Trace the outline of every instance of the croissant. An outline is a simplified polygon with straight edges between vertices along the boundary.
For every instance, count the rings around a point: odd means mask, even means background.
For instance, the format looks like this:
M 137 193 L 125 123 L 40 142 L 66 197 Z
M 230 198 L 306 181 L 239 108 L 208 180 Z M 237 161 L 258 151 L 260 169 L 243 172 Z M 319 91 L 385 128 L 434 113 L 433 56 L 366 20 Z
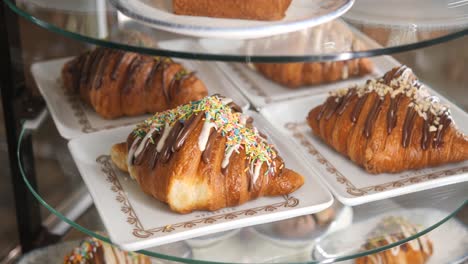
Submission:
M 380 79 L 370 80 L 363 86 L 342 90 L 332 93 L 325 103 L 312 109 L 307 118 L 308 123 L 315 134 L 337 151 L 345 155 L 370 173 L 395 173 L 407 170 L 424 168 L 448 163 L 464 161 L 468 159 L 468 138 L 458 131 L 452 119 L 449 109 L 439 102 L 438 98 L 429 95 L 408 66 L 401 66 L 388 72 Z
M 160 57 L 155 57 L 105 48 L 97 48 L 78 57 L 65 64 L 61 74 L 66 90 L 79 93 L 81 98 L 95 110 L 98 114 L 107 119 L 111 119 L 123 116 L 132 116 L 163 111 L 188 102 L 201 99 L 207 95 L 207 90 L 202 81 L 197 78 L 193 72 L 189 72 L 181 65 L 168 58 Z
M 131 252 L 122 251 L 115 247 L 111 245 L 101 241 L 95 238 L 88 237 L 81 242 L 79 246 L 73 249 L 69 254 L 65 256 L 63 264 L 109 264 L 116 263 L 139 264 L 150 264 L 151 262 L 150 258 L 146 256 L 139 254 Z
M 345 61 L 328 62 L 298 63 L 263 63 L 255 64 L 256 70 L 273 81 L 283 85 L 289 88 L 297 88 L 302 86 L 322 84 L 343 80 L 353 77 L 357 77 L 367 75 L 373 71 L 373 64 L 369 59 L 365 58 L 355 59 Z
M 356 264 L 391 264 L 395 263 L 402 264 L 424 264 L 430 257 L 433 253 L 433 245 L 431 240 L 425 235 L 423 235 L 406 243 L 381 252 L 356 259 Z M 388 245 L 408 238 L 418 233 L 417 227 L 403 218 L 390 216 L 383 219 L 369 235 L 368 242 L 364 245 L 363 250 L 370 250 Z
M 273 146 L 268 143 L 264 136 L 252 124 L 252 119 L 241 113 L 241 109 L 229 99 L 216 95 L 157 114 L 138 126 L 128 137 L 126 142 L 112 146 L 111 157 L 118 168 L 129 173 L 138 183 L 144 192 L 169 205 L 172 210 L 179 213 L 187 213 L 197 210 L 206 210 L 213 211 L 221 208 L 239 205 L 261 196 L 272 196 L 290 194 L 304 184 L 303 176 L 284 167 L 284 163 Z

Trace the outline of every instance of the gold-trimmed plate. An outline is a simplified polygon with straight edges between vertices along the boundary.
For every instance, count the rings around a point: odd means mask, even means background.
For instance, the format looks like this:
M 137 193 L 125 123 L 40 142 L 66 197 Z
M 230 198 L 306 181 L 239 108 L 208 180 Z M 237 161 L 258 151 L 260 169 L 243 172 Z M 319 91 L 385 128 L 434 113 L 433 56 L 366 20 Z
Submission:
M 35 63 L 31 66 L 31 71 L 39 89 L 47 104 L 48 108 L 60 134 L 67 139 L 75 138 L 81 135 L 115 128 L 135 124 L 149 117 L 149 115 L 143 115 L 135 117 L 123 117 L 111 120 L 108 120 L 101 117 L 89 106 L 82 101 L 78 95 L 65 91 L 61 78 L 61 71 L 64 64 L 73 58 L 71 57 Z M 220 70 L 213 64 L 201 62 L 185 60 L 175 60 L 181 63 L 189 69 L 197 72 L 197 76 L 203 81 L 208 89 L 208 94 L 214 94 L 218 93 L 234 99 L 242 109 L 249 109 L 249 103 L 230 81 L 225 78 Z
M 123 173 L 113 165 L 108 154 L 112 145 L 125 140 L 133 127 L 129 126 L 85 135 L 70 141 L 69 148 L 81 174 L 94 200 L 95 204 L 112 241 L 125 250 L 135 251 L 191 238 L 248 226 L 265 223 L 317 212 L 327 208 L 333 204 L 333 198 L 329 192 L 320 182 L 317 177 L 302 156 L 296 156 L 289 140 L 279 137 L 278 132 L 271 127 L 266 120 L 256 113 L 251 112 L 247 115 L 254 117 L 256 126 L 267 135 L 283 157 L 288 167 L 304 175 L 306 183 L 300 189 L 288 196 L 278 197 L 263 197 L 240 206 L 224 209 L 214 212 L 199 211 L 184 215 L 172 212 L 166 205 L 143 193 L 137 183 L 130 179 L 127 173 Z
M 269 105 L 261 110 L 261 114 L 286 137 L 292 138 L 300 151 L 306 158 L 315 171 L 323 180 L 338 200 L 346 205 L 352 206 L 424 190 L 461 182 L 468 181 L 468 161 L 430 168 L 408 171 L 396 174 L 384 174 L 374 175 L 367 172 L 314 136 L 306 121 L 306 117 L 311 109 L 323 103 L 329 94 L 321 94 Z M 428 87 L 430 93 L 439 97 L 443 103 L 451 108 L 452 115 L 459 128 L 466 134 L 468 133 L 468 124 L 463 120 L 468 120 L 468 114 Z

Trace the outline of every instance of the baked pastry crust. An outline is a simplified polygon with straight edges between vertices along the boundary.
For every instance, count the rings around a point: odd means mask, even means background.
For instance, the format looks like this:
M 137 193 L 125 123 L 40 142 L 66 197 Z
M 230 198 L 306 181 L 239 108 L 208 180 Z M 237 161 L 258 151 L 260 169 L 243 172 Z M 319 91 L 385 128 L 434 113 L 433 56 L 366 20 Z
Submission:
M 64 65 L 62 72 L 62 79 L 66 90 L 80 94 L 81 99 L 91 106 L 101 116 L 108 119 L 117 118 L 123 116 L 134 116 L 166 110 L 191 101 L 200 99 L 207 95 L 207 90 L 202 81 L 198 79 L 194 73 L 187 70 L 181 65 L 168 58 L 160 57 L 155 57 L 105 48 L 98 48 L 77 57 Z
M 301 87 L 302 86 L 315 85 L 334 82 L 355 77 L 365 76 L 373 71 L 373 64 L 368 58 L 359 58 L 346 61 L 326 62 L 298 63 L 261 63 L 255 64 L 256 70 L 269 79 L 292 89 Z
M 432 242 L 427 235 L 423 235 L 406 243 L 381 252 L 356 259 L 356 264 L 391 264 L 395 263 L 402 264 L 424 264 L 430 257 L 433 253 L 433 246 Z M 418 228 L 403 218 L 391 216 L 383 219 L 369 235 L 368 241 L 363 248 L 365 251 L 385 246 L 410 237 L 418 233 Z
M 69 254 L 65 256 L 63 264 L 107 264 L 116 263 L 139 264 L 150 264 L 151 262 L 150 258 L 146 256 L 136 253 L 123 251 L 111 245 L 101 241 L 95 238 L 88 237 L 81 242 L 79 246 L 73 249 Z
M 229 99 L 216 96 L 212 96 L 156 115 L 138 126 L 129 136 L 127 141 L 113 146 L 111 152 L 111 158 L 120 169 L 128 172 L 138 183 L 144 192 L 169 205 L 172 210 L 179 213 L 187 213 L 197 210 L 207 210 L 212 211 L 227 207 L 236 206 L 261 196 L 274 196 L 292 193 L 305 183 L 303 177 L 295 172 L 284 167 L 284 163 L 275 150 L 251 123 L 251 119 L 239 112 L 240 108 Z
M 393 69 L 377 80 L 370 80 L 363 86 L 342 90 L 332 93 L 325 103 L 312 109 L 307 118 L 308 123 L 314 133 L 326 143 L 371 173 L 395 173 L 407 170 L 436 166 L 448 163 L 464 161 L 468 159 L 468 138 L 459 131 L 455 126 L 448 108 L 439 102 L 438 98 L 429 95 L 409 68 L 404 66 Z
M 223 1 L 215 0 L 173 0 L 173 10 L 175 14 L 180 15 L 199 16 L 223 18 L 258 20 L 268 20 L 266 21 L 280 20 L 285 17 L 285 13 L 292 1 L 293 0 L 221 0 Z

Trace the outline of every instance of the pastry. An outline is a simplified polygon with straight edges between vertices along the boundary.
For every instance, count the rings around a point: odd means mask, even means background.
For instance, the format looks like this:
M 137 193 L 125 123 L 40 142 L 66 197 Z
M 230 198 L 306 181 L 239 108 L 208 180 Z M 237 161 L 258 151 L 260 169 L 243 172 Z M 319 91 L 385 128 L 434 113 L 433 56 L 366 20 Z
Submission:
M 283 19 L 286 15 L 286 11 L 293 0 L 226 0 L 221 1 L 217 0 L 173 0 L 173 10 L 175 14 L 180 15 L 199 16 L 223 18 L 258 20 L 266 20 L 270 21 Z
M 80 56 L 65 64 L 61 74 L 66 89 L 72 92 L 79 93 L 81 98 L 95 110 L 98 114 L 107 119 L 111 119 L 123 116 L 132 116 L 163 111 L 194 100 L 199 100 L 208 94 L 203 82 L 197 78 L 194 72 L 189 72 L 181 65 L 168 58 L 160 57 L 155 57 L 105 48 L 98 48 Z
M 267 78 L 273 81 L 283 85 L 289 88 L 297 88 L 303 86 L 314 85 L 339 81 L 348 79 L 354 77 L 358 77 L 366 75 L 373 71 L 373 64 L 368 58 L 361 58 L 344 61 L 328 62 L 318 62 L 306 63 L 302 62 L 298 63 L 261 63 L 255 64 L 255 69 Z
M 81 242 L 79 246 L 72 250 L 64 259 L 64 264 L 116 264 L 120 263 L 135 264 L 150 264 L 151 262 L 150 258 L 146 256 L 136 253 L 123 251 L 111 245 L 101 241 L 95 238 L 86 238 Z
M 413 169 L 418 169 L 468 160 L 468 138 L 459 131 L 455 125 L 448 107 L 440 103 L 438 98 L 429 95 L 412 71 L 406 65 L 392 69 L 381 78 L 367 81 L 366 85 L 334 92 L 329 96 L 325 103 L 314 108 L 308 115 L 307 120 L 315 135 L 370 173 L 395 173 Z
M 388 250 L 356 259 L 356 264 L 389 264 L 393 263 L 404 264 L 424 264 L 430 257 L 433 253 L 433 246 L 432 242 L 426 234 L 399 246 L 394 247 Z M 417 227 L 403 218 L 390 216 L 383 219 L 369 235 L 367 241 L 362 250 L 366 251 L 392 244 L 417 234 L 419 231 Z
M 227 207 L 236 206 L 261 196 L 273 196 L 289 194 L 303 185 L 304 180 L 302 176 L 284 167 L 284 163 L 273 146 L 268 143 L 264 136 L 252 124 L 252 119 L 241 113 L 241 109 L 229 99 L 215 95 L 163 112 L 158 113 L 138 126 L 128 137 L 126 142 L 114 145 L 111 151 L 112 160 L 122 171 L 129 171 L 131 177 L 136 180 L 144 192 L 163 202 L 167 203 L 172 210 L 179 213 L 187 213 L 197 210 L 207 210 L 212 211 Z
M 283 238 L 287 238 L 291 239 L 302 238 L 308 237 L 312 231 L 316 230 L 316 222 L 311 214 L 289 219 L 274 223 L 273 227 L 273 231 L 278 235 Z

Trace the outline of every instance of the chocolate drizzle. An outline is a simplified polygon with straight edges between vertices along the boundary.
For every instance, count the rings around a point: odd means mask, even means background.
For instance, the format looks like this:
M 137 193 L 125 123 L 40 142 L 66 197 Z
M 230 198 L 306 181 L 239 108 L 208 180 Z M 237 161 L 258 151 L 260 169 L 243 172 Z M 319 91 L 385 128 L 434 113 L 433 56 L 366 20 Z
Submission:
M 161 152 L 160 160 L 163 164 L 169 161 L 171 154 L 172 153 L 176 151 L 172 148 L 183 126 L 183 124 L 182 123 L 178 121 L 174 126 L 169 134 L 169 135 L 166 140 L 163 148 Z
M 209 163 L 213 149 L 213 146 L 217 138 L 218 133 L 217 132 L 216 130 L 213 130 L 210 134 L 206 148 L 202 155 L 202 159 L 205 163 Z
M 156 59 L 153 64 L 151 69 L 145 81 L 145 86 L 148 90 L 154 79 L 155 74 L 163 63 L 164 62 L 160 59 Z
M 187 120 L 185 121 L 184 126 L 182 130 L 175 141 L 174 150 L 177 151 L 182 147 L 185 142 L 187 138 L 195 128 L 196 126 L 202 118 L 204 114 L 196 114 L 191 117 Z
M 405 120 L 403 127 L 403 131 L 402 144 L 404 148 L 407 148 L 408 147 L 410 142 L 414 124 L 414 120 L 416 116 L 417 112 L 411 107 L 409 108 L 408 108 Z
M 125 56 L 125 52 L 119 51 L 118 53 L 118 57 L 113 67 L 111 74 L 111 78 L 112 80 L 116 80 L 118 77 L 118 71 L 122 63 Z
M 327 112 L 325 114 L 325 120 L 327 120 L 328 121 L 336 111 L 340 105 L 342 98 L 335 98 L 332 102 L 327 108 Z
M 398 109 L 398 106 L 402 97 L 401 95 L 397 95 L 395 98 L 391 98 L 389 109 L 387 113 L 387 133 L 390 134 L 393 130 L 395 127 L 397 123 L 397 118 L 396 114 Z
M 383 99 L 381 98 L 378 99 L 376 98 L 374 103 L 369 113 L 365 123 L 364 133 L 366 137 L 366 138 L 370 138 L 377 118 L 379 113 L 381 110 L 383 102 Z
M 352 112 L 351 117 L 351 121 L 354 123 L 356 123 L 363 107 L 368 97 L 368 94 L 366 94 L 359 98 L 359 99 L 356 104 L 356 105 Z
M 350 89 L 347 93 L 343 100 L 342 100 L 340 105 L 337 110 L 338 115 L 340 115 L 341 116 L 345 111 L 350 102 L 352 97 L 356 94 L 356 89 Z
M 442 146 L 443 142 L 443 137 L 446 130 L 449 126 L 451 124 L 452 120 L 448 114 L 443 114 L 440 120 L 440 125 L 443 126 L 439 129 L 438 129 L 433 143 L 433 147 L 436 148 Z
M 135 83 L 135 76 L 137 71 L 139 70 L 143 63 L 142 58 L 138 56 L 135 56 L 129 66 L 128 72 L 127 75 L 126 82 L 123 88 L 123 92 L 126 94 L 128 94 L 131 90 Z
M 423 132 L 421 142 L 421 146 L 423 150 L 427 150 L 429 148 L 430 144 L 431 133 L 430 128 L 431 130 L 431 125 L 434 119 L 434 117 L 431 113 L 425 121 L 424 120 L 423 128 Z

